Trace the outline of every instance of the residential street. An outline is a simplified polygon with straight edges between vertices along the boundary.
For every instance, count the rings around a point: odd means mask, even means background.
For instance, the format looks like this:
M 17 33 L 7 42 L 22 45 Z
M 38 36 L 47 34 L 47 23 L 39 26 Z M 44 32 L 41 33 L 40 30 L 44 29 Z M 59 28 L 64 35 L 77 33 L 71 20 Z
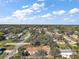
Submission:
M 19 47 L 24 46 L 20 44 L 16 44 L 14 48 L 11 53 L 7 55 L 4 59 L 10 59 L 15 53 L 17 51 Z M 18 43 L 23 43 L 30 37 L 30 33 L 28 33 L 28 35 L 24 38 L 26 39 Z

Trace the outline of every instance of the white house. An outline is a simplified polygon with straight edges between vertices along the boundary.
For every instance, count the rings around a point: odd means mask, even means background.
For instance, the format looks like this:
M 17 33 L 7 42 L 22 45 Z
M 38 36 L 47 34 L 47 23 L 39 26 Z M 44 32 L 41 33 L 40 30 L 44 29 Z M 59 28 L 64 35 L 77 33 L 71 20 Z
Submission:
M 70 57 L 73 53 L 71 49 L 60 49 L 60 55 L 63 57 L 70 58 Z

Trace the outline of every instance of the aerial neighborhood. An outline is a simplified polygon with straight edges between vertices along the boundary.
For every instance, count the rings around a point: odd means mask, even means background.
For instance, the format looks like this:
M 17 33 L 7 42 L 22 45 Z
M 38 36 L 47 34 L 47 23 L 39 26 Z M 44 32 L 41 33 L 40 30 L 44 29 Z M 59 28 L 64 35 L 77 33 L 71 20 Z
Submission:
M 79 59 L 79 26 L 75 25 L 74 26 L 70 25 L 0 25 L 0 59 Z

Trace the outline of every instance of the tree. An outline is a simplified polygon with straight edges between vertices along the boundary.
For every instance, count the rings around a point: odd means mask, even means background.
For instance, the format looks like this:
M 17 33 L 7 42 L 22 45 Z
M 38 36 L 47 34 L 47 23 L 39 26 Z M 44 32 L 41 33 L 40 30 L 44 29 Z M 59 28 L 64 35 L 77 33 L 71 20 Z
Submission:
M 39 51 L 35 53 L 35 56 L 42 56 L 42 57 L 47 55 L 47 52 L 46 51 L 41 49 L 42 50 L 37 50 Z
M 40 46 L 41 42 L 40 44 L 40 40 L 33 40 L 32 43 L 32 45 L 36 46 Z
M 22 55 L 25 49 L 21 47 L 18 49 L 20 57 L 22 59 L 22 56 L 24 55 Z
M 22 54 L 24 56 L 29 56 L 31 54 L 27 51 L 23 51 Z
M 0 41 L 5 40 L 5 37 L 4 36 L 0 36 Z
M 56 58 L 60 56 L 60 54 L 59 56 L 60 52 L 58 48 L 54 47 L 50 49 L 52 50 L 51 51 L 52 57 L 53 55 L 55 59 Z

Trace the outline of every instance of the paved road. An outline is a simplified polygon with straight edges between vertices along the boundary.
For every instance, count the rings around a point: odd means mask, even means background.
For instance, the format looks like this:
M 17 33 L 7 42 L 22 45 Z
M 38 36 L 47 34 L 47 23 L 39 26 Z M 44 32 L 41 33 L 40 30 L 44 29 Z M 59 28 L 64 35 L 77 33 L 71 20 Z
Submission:
M 15 53 L 18 49 L 20 47 L 24 45 L 22 45 L 16 44 L 15 47 L 10 54 L 9 54 L 3 59 L 10 59 Z M 30 33 L 28 33 L 28 35 L 24 38 L 26 39 L 18 43 L 23 43 L 30 37 Z

